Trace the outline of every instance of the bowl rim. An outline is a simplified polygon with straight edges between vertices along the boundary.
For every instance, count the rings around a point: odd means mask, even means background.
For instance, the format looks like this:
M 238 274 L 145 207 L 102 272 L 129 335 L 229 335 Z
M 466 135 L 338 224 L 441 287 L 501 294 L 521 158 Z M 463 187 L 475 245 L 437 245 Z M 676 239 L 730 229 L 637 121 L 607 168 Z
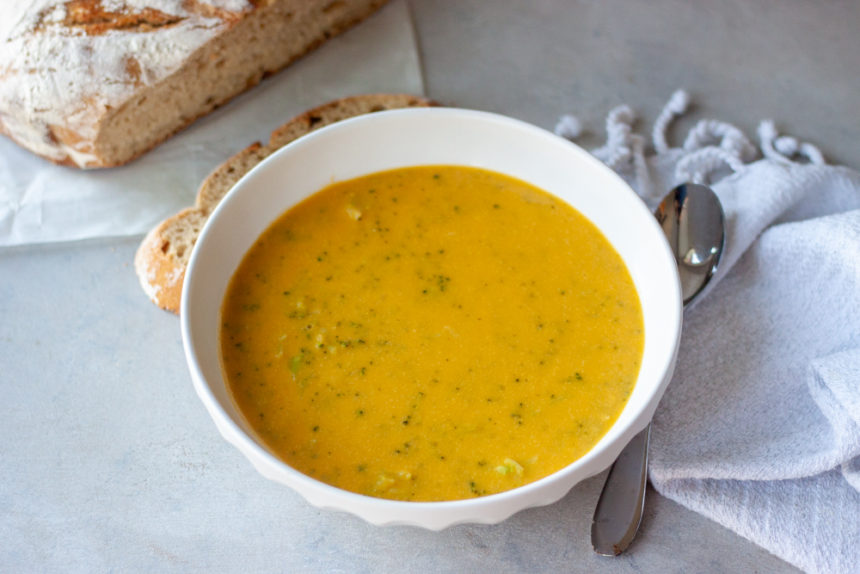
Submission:
M 661 242 L 664 254 L 673 261 L 674 281 L 669 278 L 667 287 L 674 290 L 678 305 L 665 317 L 674 333 L 673 351 L 662 358 L 659 368 L 664 380 L 655 387 L 654 395 L 635 407 L 630 425 L 617 431 L 618 419 L 589 451 L 566 466 L 542 478 L 506 491 L 474 498 L 442 501 L 404 501 L 374 497 L 345 490 L 312 478 L 285 463 L 256 441 L 225 411 L 202 370 L 195 341 L 194 327 L 188 312 L 196 283 L 195 270 L 200 256 L 229 206 L 267 170 L 276 169 L 280 158 L 333 133 L 392 118 L 433 115 L 490 122 L 543 138 L 551 138 L 568 149 L 579 161 L 617 181 L 637 200 L 643 224 L 662 234 L 656 219 L 632 188 L 616 173 L 588 152 L 575 144 L 542 128 L 514 118 L 489 112 L 447 107 L 431 107 L 382 111 L 343 120 L 309 133 L 275 151 L 244 175 L 225 195 L 210 215 L 202 229 L 189 259 L 181 295 L 180 313 L 181 333 L 185 355 L 195 390 L 223 437 L 237 448 L 266 477 L 291 487 L 314 506 L 345 510 L 375 524 L 407 524 L 439 529 L 459 523 L 496 523 L 523 509 L 555 502 L 580 481 L 607 468 L 633 436 L 647 426 L 671 376 L 680 342 L 682 313 L 680 282 L 668 242 Z M 557 495 L 525 504 L 510 504 L 506 510 L 493 516 L 481 516 L 486 508 L 533 497 L 536 493 L 589 465 L 597 458 L 607 458 L 609 463 L 574 481 Z M 376 520 L 344 505 L 387 509 L 400 516 L 409 511 L 427 510 L 437 517 L 453 510 L 474 509 L 473 517 L 450 520 L 429 520 L 424 523 L 419 519 Z M 619 432 L 619 437 L 601 449 L 595 448 L 612 431 Z M 551 191 L 545 190 L 555 198 L 568 202 Z M 329 498 L 331 505 L 320 501 L 320 497 Z M 367 174 L 381 171 L 370 169 Z

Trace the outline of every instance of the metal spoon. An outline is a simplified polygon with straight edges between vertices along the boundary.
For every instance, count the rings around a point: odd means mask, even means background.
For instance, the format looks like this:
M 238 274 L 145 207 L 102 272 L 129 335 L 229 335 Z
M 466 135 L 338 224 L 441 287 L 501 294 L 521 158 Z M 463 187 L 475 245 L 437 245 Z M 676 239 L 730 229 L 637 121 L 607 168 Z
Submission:
M 725 245 L 725 231 L 724 214 L 718 198 L 710 188 L 701 184 L 686 183 L 675 188 L 665 196 L 655 213 L 677 261 L 683 300 L 685 306 L 701 293 L 715 272 Z M 610 470 L 596 507 L 592 527 L 592 546 L 598 554 L 614 556 L 623 552 L 633 540 L 641 523 L 647 479 L 648 451 L 650 425 L 634 437 L 624 449 Z

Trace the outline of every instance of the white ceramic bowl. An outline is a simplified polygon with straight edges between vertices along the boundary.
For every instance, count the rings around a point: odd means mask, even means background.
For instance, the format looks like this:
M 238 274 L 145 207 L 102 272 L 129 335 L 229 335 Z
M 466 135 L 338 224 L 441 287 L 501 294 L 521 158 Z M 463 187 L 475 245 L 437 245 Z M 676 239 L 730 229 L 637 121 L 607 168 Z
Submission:
M 576 483 L 609 467 L 626 443 L 647 425 L 671 375 L 680 338 L 682 304 L 675 261 L 653 216 L 623 180 L 581 148 L 540 128 L 503 116 L 459 109 L 430 108 L 381 112 L 344 121 L 309 134 L 278 151 L 247 174 L 222 201 L 205 226 L 194 249 L 184 281 L 181 308 L 182 337 L 195 389 L 224 437 L 238 448 L 264 476 L 293 488 L 315 506 L 347 511 L 375 524 L 407 524 L 438 530 L 459 522 L 496 523 L 525 508 L 553 503 L 566 494 Z M 218 342 L 221 304 L 228 282 L 244 254 L 267 226 L 288 208 L 334 181 L 344 180 L 387 169 L 427 164 L 455 164 L 484 168 L 526 180 L 568 202 L 598 226 L 624 259 L 641 299 L 645 329 L 644 356 L 635 389 L 616 423 L 587 454 L 553 475 L 509 491 L 473 499 L 444 502 L 402 502 L 368 497 L 332 487 L 296 471 L 269 452 L 257 439 L 232 401 L 221 372 Z

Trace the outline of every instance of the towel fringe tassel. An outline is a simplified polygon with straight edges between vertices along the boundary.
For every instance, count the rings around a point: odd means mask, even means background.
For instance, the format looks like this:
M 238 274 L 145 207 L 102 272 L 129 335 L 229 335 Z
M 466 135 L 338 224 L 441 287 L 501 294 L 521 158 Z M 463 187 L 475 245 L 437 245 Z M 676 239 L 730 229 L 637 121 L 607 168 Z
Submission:
M 652 143 L 655 154 L 661 155 L 677 149 L 687 153 L 676 165 L 675 174 L 676 182 L 692 181 L 698 183 L 708 183 L 716 173 L 727 168 L 733 172 L 740 172 L 748 164 L 762 157 L 787 164 L 797 163 L 826 164 L 823 154 L 816 146 L 789 136 L 780 136 L 772 120 L 762 121 L 758 128 L 760 147 L 755 146 L 740 129 L 730 123 L 709 119 L 699 121 L 689 131 L 681 148 L 671 148 L 666 135 L 672 123 L 688 111 L 691 101 L 689 94 L 684 90 L 677 90 L 672 95 L 654 122 L 652 133 Z M 650 194 L 651 180 L 648 169 L 645 138 L 634 130 L 636 115 L 628 105 L 621 105 L 610 111 L 606 120 L 607 139 L 605 145 L 591 152 L 615 171 L 632 171 L 640 193 L 645 196 Z M 554 133 L 573 141 L 583 134 L 583 125 L 575 116 L 567 114 L 560 117 Z

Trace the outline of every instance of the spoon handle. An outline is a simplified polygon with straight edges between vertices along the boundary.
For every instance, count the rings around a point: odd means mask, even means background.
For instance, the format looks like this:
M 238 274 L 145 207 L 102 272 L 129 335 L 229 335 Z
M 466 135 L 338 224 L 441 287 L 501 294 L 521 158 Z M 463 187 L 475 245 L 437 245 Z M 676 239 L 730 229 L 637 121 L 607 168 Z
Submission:
M 651 424 L 633 438 L 624 449 L 611 468 L 596 506 L 592 526 L 592 544 L 596 553 L 613 557 L 623 552 L 633 540 L 638 530 L 643 515 L 648 463 L 648 447 Z

